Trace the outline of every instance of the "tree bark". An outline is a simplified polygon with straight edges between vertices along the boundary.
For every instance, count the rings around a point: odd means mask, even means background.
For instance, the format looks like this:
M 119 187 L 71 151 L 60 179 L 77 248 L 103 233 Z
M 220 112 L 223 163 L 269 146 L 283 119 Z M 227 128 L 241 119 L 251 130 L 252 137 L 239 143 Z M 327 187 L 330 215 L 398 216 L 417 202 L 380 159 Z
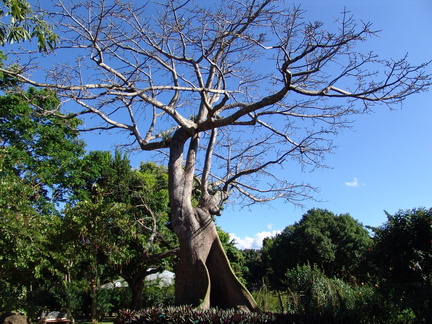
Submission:
M 144 280 L 139 280 L 129 283 L 128 281 L 128 283 L 132 292 L 132 296 L 130 308 L 133 310 L 141 310 L 143 307 L 143 298 Z
M 140 269 L 135 269 L 130 273 L 119 273 L 126 281 L 132 293 L 132 297 L 130 307 L 133 310 L 139 310 L 143 308 L 143 292 L 145 285 L 145 279 L 148 275 L 156 273 L 162 271 L 157 268 L 152 269 L 142 268 Z
M 199 208 L 195 208 L 192 214 L 184 214 L 183 218 L 196 218 L 203 225 L 199 228 L 190 230 L 181 227 L 179 236 L 181 236 L 180 245 L 180 261 L 176 271 L 176 304 L 186 304 L 196 306 L 202 308 L 216 307 L 225 308 L 237 308 L 254 310 L 258 307 L 250 294 L 237 278 L 232 270 L 218 235 L 210 214 L 204 211 Z
M 95 277 L 94 276 L 91 280 L 91 297 L 92 295 L 91 302 L 91 322 L 93 323 L 97 323 L 98 321 L 97 311 L 96 302 L 97 284 L 97 278 Z
M 175 304 L 190 305 L 202 308 L 217 306 L 223 308 L 238 308 L 250 310 L 255 310 L 257 306 L 252 296 L 236 277 L 232 270 L 227 257 L 218 236 L 213 220 L 212 215 L 218 207 L 212 205 L 211 200 L 201 197 L 198 207 L 192 206 L 192 199 L 193 179 L 195 168 L 195 157 L 199 139 L 197 135 L 193 136 L 184 128 L 176 132 L 172 139 L 170 153 L 169 174 L 170 178 L 169 185 L 170 190 L 171 218 L 174 230 L 179 239 L 180 246 L 179 263 L 176 270 L 175 291 Z M 190 138 L 190 145 L 185 165 L 183 165 L 183 152 L 186 142 Z

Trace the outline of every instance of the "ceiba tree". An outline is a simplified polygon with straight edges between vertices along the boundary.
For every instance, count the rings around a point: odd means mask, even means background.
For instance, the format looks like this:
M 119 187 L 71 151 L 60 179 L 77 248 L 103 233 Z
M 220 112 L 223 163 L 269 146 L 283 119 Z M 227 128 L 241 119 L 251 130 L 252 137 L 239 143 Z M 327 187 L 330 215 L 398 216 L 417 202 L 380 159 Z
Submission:
M 309 23 L 302 19 L 303 12 L 298 8 L 284 8 L 282 2 L 273 0 L 219 1 L 211 3 L 177 0 L 135 2 L 87 0 L 76 4 L 58 1 L 51 14 L 61 40 L 55 51 L 54 66 L 47 67 L 50 57 L 43 57 L 43 81 L 34 74 L 30 75 L 25 67 L 34 67 L 36 53 L 30 53 L 33 60 L 18 73 L 1 69 L 5 73 L 14 73 L 22 82 L 56 90 L 65 101 L 73 101 L 74 116 L 97 116 L 100 123 L 87 119 L 87 129 L 122 130 L 135 146 L 167 157 L 168 162 L 171 222 L 180 244 L 180 260 L 176 273 L 176 303 L 205 307 L 216 306 L 257 308 L 254 300 L 233 274 L 218 237 L 212 217 L 221 213 L 221 206 L 228 198 L 243 197 L 236 201 L 247 204 L 281 198 L 293 203 L 299 203 L 313 194 L 313 186 L 294 183 L 274 175 L 277 168 L 293 161 L 305 166 L 321 166 L 324 155 L 332 149 L 332 138 L 349 120 L 350 115 L 367 112 L 377 103 L 400 104 L 407 96 L 426 89 L 431 80 L 425 73 L 425 64 L 413 66 L 404 58 L 397 60 L 381 60 L 373 52 L 362 53 L 354 51 L 354 46 L 375 34 L 369 23 L 357 23 L 346 13 L 327 30 L 320 22 Z M 191 198 L 199 193 L 198 202 Z

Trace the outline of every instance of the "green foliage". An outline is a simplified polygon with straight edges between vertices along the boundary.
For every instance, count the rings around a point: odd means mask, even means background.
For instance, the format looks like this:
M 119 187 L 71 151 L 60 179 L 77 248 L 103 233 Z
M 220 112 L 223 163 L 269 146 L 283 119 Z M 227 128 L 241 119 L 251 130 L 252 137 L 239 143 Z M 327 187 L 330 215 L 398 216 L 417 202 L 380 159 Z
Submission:
M 174 237 L 165 225 L 168 220 L 168 204 L 167 175 L 166 170 L 152 163 L 142 164 L 139 170 L 132 170 L 126 156 L 122 156 L 117 152 L 113 158 L 109 152 L 92 152 L 83 159 L 82 167 L 81 184 L 75 188 L 75 198 L 76 202 L 68 207 L 65 219 L 70 225 L 77 241 L 84 238 L 99 251 L 105 254 L 111 264 L 119 265 L 126 262 L 143 259 L 143 253 L 159 253 L 176 243 Z M 151 241 L 157 237 L 164 239 Z
M 267 274 L 267 270 L 262 259 L 262 251 L 253 249 L 246 249 L 241 251 L 244 259 L 243 276 L 245 278 L 248 289 L 253 291 L 259 289 L 263 284 L 264 279 Z
M 115 292 L 115 289 L 97 289 L 94 294 L 91 295 L 92 298 L 95 304 L 96 313 L 96 317 L 98 321 L 101 321 L 104 315 L 110 313 L 113 309 L 114 305 L 112 302 L 113 296 L 112 292 Z
M 156 284 L 149 284 L 147 281 L 144 289 L 143 296 L 144 307 L 148 308 L 153 307 L 159 307 L 164 306 L 173 305 L 175 296 L 174 285 L 163 286 Z
M 288 290 L 291 301 L 287 310 L 291 313 L 298 313 L 314 317 L 318 316 L 332 318 L 340 318 L 348 313 L 352 313 L 355 309 L 358 303 L 367 303 L 373 295 L 373 290 L 365 286 L 361 286 L 353 288 L 343 281 L 339 279 L 333 279 L 326 277 L 322 271 L 316 266 L 303 265 L 287 271 L 286 276 L 285 285 L 291 288 Z
M 76 314 L 82 310 L 85 299 L 85 294 L 83 293 L 84 289 L 82 282 L 77 280 L 70 283 L 63 281 L 58 289 L 52 289 L 53 294 L 55 299 L 62 309 L 66 309 L 72 313 L 70 314 Z
M 377 261 L 380 261 L 381 270 L 385 272 L 385 278 L 392 282 L 404 283 L 408 282 L 417 283 L 429 283 L 432 279 L 432 209 L 413 209 L 415 210 L 400 211 L 393 216 L 387 213 L 388 221 L 375 231 L 375 237 L 376 245 L 374 250 L 377 257 Z
M 59 259 L 57 234 L 61 231 L 62 222 L 54 203 L 63 201 L 67 197 L 69 184 L 74 181 L 74 166 L 83 150 L 83 143 L 76 138 L 78 134 L 75 128 L 79 122 L 75 119 L 63 119 L 59 113 L 55 115 L 47 113 L 56 110 L 59 102 L 55 94 L 47 90 L 30 88 L 27 92 L 7 95 L 0 97 L 0 176 L 0 284 L 0 309 L 5 308 L 13 309 L 21 305 L 29 305 L 27 298 L 33 289 L 37 289 L 43 282 L 42 278 L 47 276 L 52 279 L 51 275 L 58 276 L 57 263 Z
M 108 152 L 92 152 L 81 159 L 74 159 L 73 169 L 70 163 L 67 175 L 73 176 L 73 181 L 66 178 L 59 185 L 64 186 L 66 195 L 69 186 L 71 190 L 65 212 L 62 219 L 53 213 L 41 214 L 28 197 L 34 194 L 30 179 L 44 179 L 45 170 L 38 163 L 38 157 L 42 161 L 47 161 L 52 157 L 34 153 L 33 146 L 44 136 L 26 137 L 22 123 L 33 121 L 23 115 L 17 122 L 16 132 L 12 131 L 4 148 L 26 158 L 15 164 L 12 154 L 0 161 L 5 177 L 0 179 L 0 208 L 3 212 L 0 216 L 0 260 L 2 264 L 0 271 L 0 298 L 0 309 L 22 305 L 28 308 L 44 308 L 50 305 L 68 309 L 72 312 L 83 310 L 91 304 L 89 299 L 91 295 L 97 312 L 96 316 L 130 305 L 131 293 L 120 297 L 111 291 L 93 289 L 101 283 L 115 279 L 120 274 L 126 278 L 131 286 L 138 280 L 144 280 L 148 268 L 171 268 L 171 262 L 153 257 L 175 246 L 176 242 L 174 235 L 165 225 L 168 220 L 168 208 L 167 173 L 165 169 L 152 163 L 143 163 L 137 171 L 132 169 L 126 156 L 117 153 L 113 156 Z M 160 303 L 172 301 L 172 294 L 163 293 L 155 288 L 150 288 L 148 298 L 159 298 Z M 49 185 L 38 206 L 43 206 L 54 187 Z M 31 286 L 36 294 L 30 294 L 26 286 Z M 50 281 L 49 287 L 43 284 L 43 278 Z M 60 149 L 53 144 L 52 149 L 61 154 Z M 34 299 L 33 304 L 27 302 L 29 296 Z M 49 300 L 39 296 L 51 296 Z M 58 166 L 50 171 L 53 175 Z M 69 278 L 69 284 L 64 281 L 65 277 Z M 66 166 L 68 161 L 65 157 L 63 162 Z M 47 182 L 56 186 L 56 181 Z M 36 279 L 29 280 L 34 274 Z M 6 128 L 1 130 L 6 135 Z M 64 149 L 71 148 L 65 144 Z M 17 146 L 23 150 L 22 155 Z
M 387 292 L 388 298 L 399 304 L 400 308 L 414 311 L 418 319 L 425 321 L 432 317 L 432 298 L 430 293 L 432 289 L 432 209 L 419 208 L 411 210 L 400 211 L 394 215 L 387 214 L 388 220 L 384 225 L 375 230 L 375 240 L 376 244 L 371 256 L 373 262 L 377 270 L 376 275 L 381 285 Z
M 58 40 L 58 36 L 53 31 L 53 27 L 47 23 L 42 14 L 33 11 L 29 3 L 25 0 L 2 0 L 0 7 L 0 45 L 2 46 L 7 43 L 11 43 L 25 41 L 34 38 L 37 40 L 38 48 L 42 51 L 47 52 L 53 50 Z
M 120 309 L 129 309 L 132 296 L 130 288 L 125 287 L 119 288 L 98 288 L 94 294 L 88 293 L 84 293 L 78 290 L 75 290 L 77 303 L 75 309 L 74 307 L 75 314 L 84 313 L 90 313 L 90 297 L 94 298 L 97 319 L 101 321 L 106 315 L 118 313 Z M 146 281 L 143 293 L 144 306 L 147 308 L 156 307 L 160 307 L 166 305 L 172 305 L 174 302 L 174 286 L 163 286 L 150 282 Z
M 18 177 L 32 192 L 27 199 L 39 209 L 45 209 L 49 206 L 48 202 L 57 202 L 63 200 L 68 188 L 75 180 L 74 167 L 83 152 L 84 143 L 77 138 L 78 134 L 76 128 L 80 122 L 72 117 L 67 119 L 57 112 L 59 101 L 55 94 L 47 90 L 30 88 L 26 93 L 11 94 L 0 97 L 0 104 L 2 108 L 0 112 L 0 177 Z
M 295 267 L 299 264 L 315 264 L 329 277 L 335 276 L 350 281 L 359 275 L 358 268 L 363 259 L 364 255 L 372 244 L 372 240 L 363 226 L 347 214 L 336 215 L 326 210 L 312 209 L 305 214 L 299 222 L 285 228 L 283 232 L 274 238 L 265 239 L 263 249 L 263 258 L 272 272 L 272 283 L 279 288 L 287 270 Z
M 410 310 L 405 308 L 401 309 L 398 304 L 391 301 L 384 295 L 382 289 L 377 285 L 370 286 L 363 284 L 353 286 L 340 279 L 328 278 L 317 266 L 303 265 L 299 266 L 286 272 L 286 283 L 291 288 L 284 291 L 273 291 L 264 286 L 253 294 L 259 306 L 263 311 L 283 313 L 291 315 L 296 319 L 295 323 L 393 323 L 416 323 L 416 318 Z
M 132 169 L 128 158 L 117 151 L 113 157 L 109 152 L 91 152 L 82 159 L 80 181 L 74 188 L 74 200 L 67 206 L 64 220 L 66 225 L 64 234 L 69 243 L 68 258 L 74 258 L 78 264 L 86 264 L 92 259 L 93 267 L 82 267 L 83 271 L 87 270 L 89 278 L 96 275 L 99 280 L 108 280 L 114 273 L 123 277 L 132 289 L 142 283 L 150 268 L 164 269 L 172 266 L 172 261 L 162 258 L 162 254 L 176 246 L 177 242 L 173 233 L 165 226 L 169 219 L 168 199 L 168 179 L 166 169 L 153 163 L 142 163 L 138 170 Z M 104 265 L 103 269 L 95 266 Z

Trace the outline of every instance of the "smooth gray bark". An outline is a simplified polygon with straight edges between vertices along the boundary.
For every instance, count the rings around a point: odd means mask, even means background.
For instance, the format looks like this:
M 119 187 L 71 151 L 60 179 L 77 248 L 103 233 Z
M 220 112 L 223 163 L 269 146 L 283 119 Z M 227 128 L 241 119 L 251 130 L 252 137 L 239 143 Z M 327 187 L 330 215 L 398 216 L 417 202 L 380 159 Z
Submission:
M 219 206 L 215 206 L 211 197 L 205 194 L 201 197 L 199 204 L 195 208 L 192 204 L 192 192 L 196 150 L 198 145 L 199 137 L 191 134 L 186 129 L 180 129 L 174 135 L 171 144 L 169 170 L 170 179 L 169 183 L 172 214 L 171 217 L 174 230 L 179 239 L 180 246 L 179 263 L 176 272 L 176 304 L 184 304 L 205 308 L 216 306 L 227 308 L 238 308 L 254 310 L 258 307 L 251 295 L 236 277 L 231 268 L 222 245 L 219 239 L 212 217 Z M 183 165 L 183 151 L 189 139 L 189 148 L 185 165 Z

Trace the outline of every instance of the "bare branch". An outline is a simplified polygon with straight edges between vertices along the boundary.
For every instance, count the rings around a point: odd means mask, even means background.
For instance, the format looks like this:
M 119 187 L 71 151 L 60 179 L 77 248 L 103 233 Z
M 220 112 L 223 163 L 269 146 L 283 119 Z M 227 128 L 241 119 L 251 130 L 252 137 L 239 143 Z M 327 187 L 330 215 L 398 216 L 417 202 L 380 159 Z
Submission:
M 88 123 L 88 129 L 117 129 L 134 138 L 134 144 L 147 151 L 169 148 L 173 166 L 178 172 L 171 185 L 188 187 L 174 189 L 178 195 L 193 190 L 193 177 L 200 173 L 202 192 L 215 194 L 219 189 L 223 198 L 235 191 L 254 201 L 265 201 L 282 197 L 288 200 L 300 191 L 299 198 L 308 197 L 309 185 L 296 185 L 274 177 L 275 168 L 294 160 L 305 167 L 321 167 L 325 156 L 333 147 L 331 139 L 342 128 L 350 125 L 352 115 L 367 112 L 376 104 L 384 104 L 391 108 L 413 94 L 427 90 L 431 83 L 431 76 L 425 73 L 428 63 L 412 66 L 406 56 L 399 60 L 382 60 L 372 52 L 360 52 L 357 45 L 376 35 L 369 23 L 357 22 L 346 12 L 327 29 L 321 22 L 308 22 L 302 18 L 305 13 L 298 7 L 289 8 L 270 0 L 225 1 L 209 6 L 192 1 L 148 1 L 143 4 L 86 0 L 70 5 L 58 0 L 58 12 L 51 15 L 54 23 L 59 27 L 61 42 L 56 50 L 55 63 L 40 74 L 29 70 L 35 66 L 35 53 L 29 53 L 29 64 L 23 69 L 1 67 L 0 72 L 28 85 L 54 89 L 64 102 L 75 102 L 68 116 L 78 116 Z M 40 56 L 44 67 L 48 66 L 48 56 Z M 263 185 L 260 176 L 270 181 Z M 96 116 L 98 121 L 90 120 L 89 116 Z

